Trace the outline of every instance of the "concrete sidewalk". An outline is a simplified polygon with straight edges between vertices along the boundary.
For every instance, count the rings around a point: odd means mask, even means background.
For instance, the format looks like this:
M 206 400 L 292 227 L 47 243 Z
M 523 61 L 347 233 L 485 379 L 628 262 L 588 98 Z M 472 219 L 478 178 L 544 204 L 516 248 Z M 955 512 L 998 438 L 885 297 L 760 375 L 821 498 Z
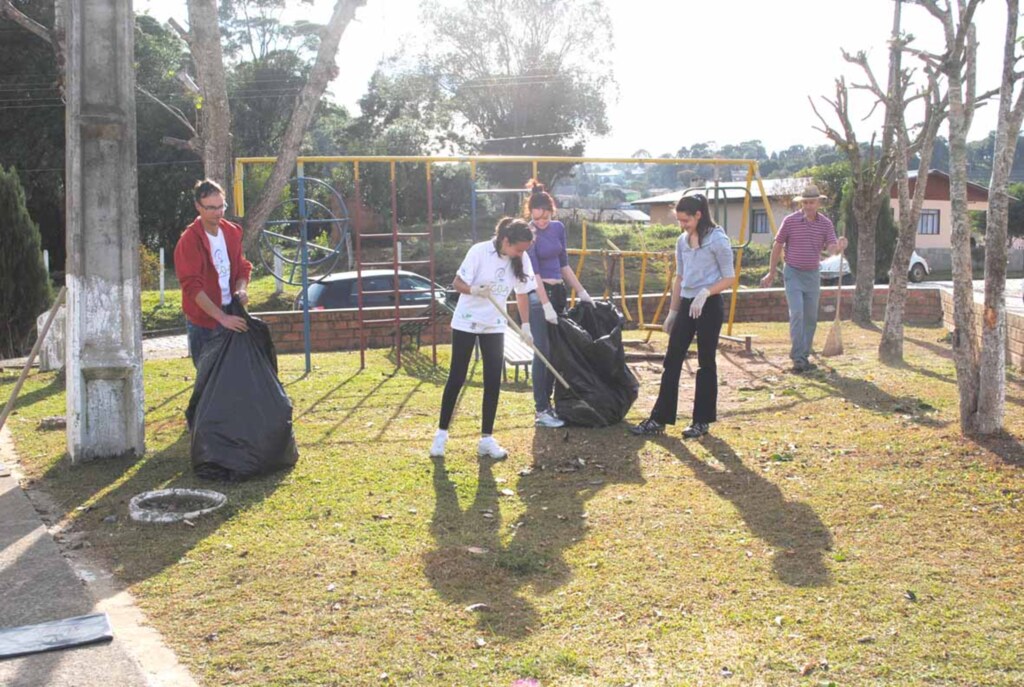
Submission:
M 14 476 L 0 477 L 0 628 L 16 627 L 104 611 L 109 613 L 115 638 L 112 642 L 39 654 L 0 661 L 0 685 L 7 687 L 78 687 L 105 685 L 121 687 L 141 687 L 195 685 L 179 665 L 170 671 L 143 665 L 148 659 L 140 654 L 150 652 L 155 631 L 141 627 L 132 618 L 132 612 L 141 619 L 141 613 L 113 591 L 109 599 L 97 601 L 61 552 Z M 0 431 L 0 461 L 10 470 L 17 459 L 6 428 Z

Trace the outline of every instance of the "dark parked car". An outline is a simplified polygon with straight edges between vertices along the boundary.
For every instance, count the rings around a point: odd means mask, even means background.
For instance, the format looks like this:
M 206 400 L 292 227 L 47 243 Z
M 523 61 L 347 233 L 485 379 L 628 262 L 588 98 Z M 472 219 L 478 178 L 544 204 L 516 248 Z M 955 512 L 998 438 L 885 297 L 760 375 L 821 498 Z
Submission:
M 310 309 L 341 309 L 358 307 L 357 290 L 357 271 L 349 271 L 330 274 L 309 286 L 309 297 Z M 362 307 L 394 306 L 394 271 L 376 269 L 362 271 Z M 399 289 L 412 292 L 400 294 L 400 304 L 405 305 L 429 304 L 431 296 L 431 283 L 429 279 L 413 272 L 399 270 Z M 445 288 L 435 283 L 433 292 L 439 303 L 443 304 L 445 297 Z M 301 293 L 296 297 L 294 306 L 297 310 L 302 308 L 302 297 Z

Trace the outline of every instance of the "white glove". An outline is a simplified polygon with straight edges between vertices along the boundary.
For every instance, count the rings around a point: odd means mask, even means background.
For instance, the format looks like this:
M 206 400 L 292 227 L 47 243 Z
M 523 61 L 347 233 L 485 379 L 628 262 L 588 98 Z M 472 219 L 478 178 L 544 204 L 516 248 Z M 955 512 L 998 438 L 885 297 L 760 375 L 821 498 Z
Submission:
M 531 331 L 531 327 L 529 323 L 525 323 L 521 325 L 521 338 L 530 346 L 534 345 L 533 339 Z
M 702 288 L 694 298 L 690 307 L 690 317 L 697 320 L 700 316 L 705 303 L 710 294 L 709 290 L 706 288 Z
M 491 293 L 491 286 L 488 282 L 487 284 L 477 285 L 471 286 L 470 291 L 472 295 L 484 298 L 488 298 Z
M 545 320 L 549 323 L 554 325 L 558 325 L 558 317 L 556 312 L 550 302 L 543 304 L 543 311 Z
M 593 300 L 589 293 L 583 288 L 581 288 L 577 291 L 577 295 L 580 301 L 593 304 Z
M 663 321 L 662 329 L 665 333 L 670 334 L 674 324 L 674 322 L 679 312 L 672 310 L 670 310 L 664 322 Z

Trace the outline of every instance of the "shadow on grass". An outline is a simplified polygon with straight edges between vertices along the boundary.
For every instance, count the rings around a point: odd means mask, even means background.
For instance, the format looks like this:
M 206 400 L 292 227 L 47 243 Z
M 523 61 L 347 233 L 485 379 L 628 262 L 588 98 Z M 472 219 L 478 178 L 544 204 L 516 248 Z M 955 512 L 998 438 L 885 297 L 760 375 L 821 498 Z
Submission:
M 402 349 L 402 370 L 410 376 L 435 385 L 442 386 L 447 382 L 449 370 L 440 363 L 435 366 L 431 356 L 427 355 L 416 349 Z M 474 354 L 464 387 L 469 386 L 483 388 L 482 377 L 475 374 L 479 363 L 479 355 Z M 530 382 L 524 379 L 518 382 L 503 380 L 502 385 L 503 390 L 524 391 L 532 388 Z M 387 355 L 387 359 L 397 367 L 397 358 L 393 347 Z
M 54 395 L 65 393 L 65 379 L 63 374 L 55 373 L 51 381 L 47 385 L 26 393 L 19 394 L 14 407 L 15 411 L 26 408 L 36 403 L 47 399 Z M 0 378 L 0 403 L 6 403 L 19 375 Z
M 72 466 L 66 455 L 43 476 L 47 493 L 56 501 L 57 512 L 50 514 L 57 519 L 72 517 L 69 533 L 84 532 L 94 551 L 113 567 L 119 579 L 130 584 L 146 579 L 181 560 L 195 545 L 234 516 L 257 505 L 272 494 L 289 472 L 283 471 L 240 483 L 211 482 L 194 476 L 191 467 L 189 434 L 183 425 L 180 434 L 168 447 L 138 459 L 120 458 L 97 460 Z M 229 499 L 224 507 L 195 521 L 192 526 L 182 523 L 160 525 L 134 522 L 129 518 L 128 505 L 132 497 L 147 491 L 168 488 L 192 488 L 211 489 L 225 494 Z M 110 516 L 117 518 L 114 522 L 104 521 Z
M 504 498 L 493 476 L 490 461 L 480 461 L 474 499 L 465 511 L 460 507 L 455 484 L 450 478 L 443 459 L 434 459 L 433 481 L 436 503 L 430 530 L 437 547 L 424 556 L 425 575 L 440 596 L 451 604 L 465 605 L 485 602 L 489 609 L 478 614 L 478 626 L 505 637 L 522 638 L 541 627 L 542 619 L 521 591 L 528 586 L 537 595 L 549 594 L 572 579 L 572 569 L 565 559 L 565 551 L 587 536 L 585 505 L 607 483 L 643 483 L 638 457 L 642 444 L 637 444 L 637 453 L 608 455 L 602 449 L 601 435 L 617 428 L 602 430 L 581 429 L 538 431 L 534 432 L 532 467 L 521 472 L 516 494 L 527 509 L 516 521 L 505 525 L 512 533 L 502 536 L 501 502 Z
M 826 552 L 832 549 L 832 538 L 828 529 L 811 507 L 805 503 L 787 500 L 778 486 L 747 467 L 728 444 L 719 438 L 709 435 L 701 440 L 702 444 L 725 469 L 719 469 L 700 459 L 680 440 L 666 437 L 660 438 L 657 443 L 670 451 L 716 494 L 732 503 L 752 533 L 774 549 L 773 570 L 776 577 L 785 584 L 796 587 L 819 587 L 832 585 L 831 575 L 825 560 Z
M 883 390 L 870 381 L 844 376 L 834 369 L 826 372 L 821 370 L 803 375 L 806 380 L 830 393 L 841 397 L 863 409 L 883 414 L 899 413 L 910 416 L 913 422 L 928 427 L 939 428 L 947 426 L 950 422 L 937 419 L 923 412 L 932 408 L 916 396 L 895 396 Z
M 996 455 L 1006 464 L 1017 467 L 1024 467 L 1024 447 L 1019 438 L 1008 432 L 1003 431 L 996 434 L 984 436 L 978 435 L 973 435 L 966 437 L 980 447 L 985 449 Z

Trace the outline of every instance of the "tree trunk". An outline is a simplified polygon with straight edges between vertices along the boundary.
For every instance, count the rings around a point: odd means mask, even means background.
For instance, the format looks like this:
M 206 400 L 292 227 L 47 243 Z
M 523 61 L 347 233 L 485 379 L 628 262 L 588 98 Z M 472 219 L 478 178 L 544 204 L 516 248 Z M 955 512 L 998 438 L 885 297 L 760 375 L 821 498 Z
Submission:
M 227 94 L 226 77 L 219 30 L 219 20 L 216 0 L 188 0 L 189 28 L 188 40 L 191 54 L 197 73 L 197 81 L 201 91 L 201 123 L 202 156 L 205 176 L 223 185 L 230 198 L 232 152 L 230 127 L 231 123 L 230 107 Z
M 950 178 L 952 217 L 951 250 L 954 297 L 954 329 L 952 335 L 952 348 L 958 383 L 961 432 L 965 434 L 974 433 L 978 404 L 979 382 L 978 353 L 975 338 L 973 278 L 969 228 L 966 202 L 967 190 L 966 118 L 960 80 L 956 70 L 950 70 L 950 120 L 949 124 Z
M 271 173 L 263 188 L 252 212 L 247 215 L 245 225 L 244 245 L 247 253 L 255 254 L 260 231 L 274 208 L 293 171 L 302 141 L 328 83 L 339 73 L 335 61 L 339 43 L 346 28 L 354 16 L 356 9 L 365 5 L 366 0 L 337 0 L 331 18 L 322 33 L 316 61 L 307 81 L 299 95 L 286 130 Z
M 1007 233 L 1009 202 L 1008 190 L 1009 179 L 1024 110 L 1024 95 L 1019 95 L 1015 105 L 1013 101 L 1014 87 L 1019 78 L 1014 72 L 1019 0 L 1008 0 L 1006 38 L 990 189 L 986 228 L 985 288 L 979 382 L 977 430 L 984 435 L 999 432 L 1003 427 L 1005 405 L 1007 325 L 1006 321 L 1005 288 L 1007 257 Z
M 852 320 L 859 325 L 868 326 L 872 325 L 872 308 L 875 274 L 876 244 L 876 233 L 878 214 L 878 206 L 861 197 L 861 189 L 856 189 L 853 201 L 853 211 L 857 226 L 857 271 L 852 316 Z
M 920 163 L 914 195 L 911 200 L 909 189 L 909 176 L 904 164 L 897 173 L 897 181 L 899 192 L 899 233 L 890 271 L 890 281 L 882 336 L 879 347 L 879 360 L 887 364 L 898 364 L 903 362 L 903 337 L 909 263 L 916 241 L 917 224 L 927 186 L 927 171 L 930 166 L 933 146 L 941 121 L 946 118 L 938 93 L 938 81 L 932 78 L 929 87 L 929 96 L 925 101 L 926 112 L 924 125 L 914 147 L 919 151 Z M 909 159 L 911 154 L 905 119 L 901 124 L 900 131 L 896 133 L 897 159 Z

